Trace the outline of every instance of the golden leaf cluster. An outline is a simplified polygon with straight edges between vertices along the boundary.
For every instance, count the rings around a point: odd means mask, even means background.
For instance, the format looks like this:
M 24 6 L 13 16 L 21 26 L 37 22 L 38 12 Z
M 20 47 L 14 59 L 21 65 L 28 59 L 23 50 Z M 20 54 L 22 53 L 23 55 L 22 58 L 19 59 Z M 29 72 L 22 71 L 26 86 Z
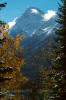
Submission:
M 22 85 L 22 83 L 23 83 L 28 79 L 22 75 L 22 72 L 20 72 L 24 64 L 24 60 L 21 55 L 19 56 L 18 50 L 19 48 L 19 52 L 22 53 L 23 52 L 23 48 L 21 47 L 20 49 L 19 45 L 20 47 L 20 41 L 21 43 L 23 36 L 24 38 L 24 34 L 23 33 L 20 37 L 20 35 L 16 35 L 16 37 L 10 38 L 8 38 L 9 30 L 9 26 L 8 25 L 4 25 L 0 27 L 0 37 L 1 41 L 5 36 L 5 40 L 1 43 L 3 44 L 0 44 L 0 60 L 4 62 L 1 66 L 0 64 L 0 68 L 3 67 L 6 69 L 8 67 L 12 68 L 12 71 L 11 72 L 7 71 L 8 72 L 2 73 L 0 75 L 2 77 L 6 77 L 10 78 L 10 80 L 6 80 L 4 85 L 3 88 L 10 90 L 14 89 L 12 90 L 19 89 L 20 85 Z

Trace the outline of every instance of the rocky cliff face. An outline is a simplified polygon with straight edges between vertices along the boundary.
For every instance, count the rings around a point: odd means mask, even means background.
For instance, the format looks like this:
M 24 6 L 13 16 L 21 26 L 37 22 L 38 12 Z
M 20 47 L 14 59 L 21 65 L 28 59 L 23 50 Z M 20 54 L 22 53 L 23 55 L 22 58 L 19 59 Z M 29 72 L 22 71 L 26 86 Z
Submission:
M 35 7 L 31 7 L 27 8 L 25 12 L 21 15 L 23 16 L 21 16 L 14 21 L 16 23 L 13 25 L 14 26 L 10 28 L 10 32 L 9 37 L 12 37 L 17 35 L 18 34 L 23 34 L 23 32 L 25 36 L 21 44 L 21 47 L 23 44 L 24 52 L 24 56 L 26 59 L 27 64 L 25 66 L 23 70 L 25 75 L 26 74 L 28 76 L 30 76 L 34 78 L 35 78 L 36 75 L 38 71 L 39 67 L 37 68 L 32 65 L 32 61 L 31 58 L 32 56 L 36 56 L 40 55 L 41 49 L 47 47 L 48 47 L 48 45 L 46 41 L 51 40 L 53 40 L 53 37 L 56 26 L 57 28 L 57 23 L 55 21 L 57 16 L 56 15 L 54 12 L 50 11 L 48 12 L 50 13 L 46 14 L 42 11 Z

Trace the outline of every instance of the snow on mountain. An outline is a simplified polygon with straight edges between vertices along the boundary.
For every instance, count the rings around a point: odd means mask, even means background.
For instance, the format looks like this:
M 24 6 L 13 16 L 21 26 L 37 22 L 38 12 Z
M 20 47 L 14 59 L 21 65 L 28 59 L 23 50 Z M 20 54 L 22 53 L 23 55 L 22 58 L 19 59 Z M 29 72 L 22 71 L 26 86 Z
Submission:
M 47 32 L 47 34 L 50 34 L 52 30 L 52 29 L 49 28 L 51 27 L 46 27 L 48 28 L 41 29 L 45 32 Z
M 9 27 L 10 30 L 16 23 L 17 16 L 13 21 L 8 23 Z
M 26 74 L 30 77 L 33 77 L 33 75 L 35 80 L 35 76 L 37 73 L 38 68 L 33 66 L 32 68 L 32 62 L 30 58 L 30 57 L 35 55 L 36 57 L 37 53 L 39 55 L 41 51 L 41 49 L 47 46 L 46 40 L 52 39 L 52 34 L 54 34 L 54 28 L 56 28 L 57 23 L 55 22 L 56 18 L 56 12 L 54 11 L 50 11 L 49 9 L 48 13 L 45 14 L 44 12 L 35 7 L 30 7 L 28 8 L 27 8 L 25 12 L 18 18 L 12 22 L 10 22 L 8 23 L 10 27 L 10 32 L 9 37 L 12 37 L 18 34 L 23 34 L 24 32 L 25 38 L 23 40 L 21 45 L 22 45 L 24 49 L 23 49 L 25 53 L 24 52 L 24 57 L 26 57 L 27 61 L 26 60 L 27 64 L 25 68 L 24 66 L 25 74 Z
M 56 12 L 51 10 L 47 10 L 49 11 L 45 14 L 41 16 L 43 16 L 43 20 L 46 21 L 50 20 L 52 17 L 56 15 Z
M 51 36 L 54 32 L 54 28 L 56 27 L 56 21 L 55 23 L 56 17 L 56 12 L 54 11 L 50 11 L 49 9 L 47 14 L 44 14 L 44 12 L 35 7 L 30 7 L 28 8 L 27 8 L 23 14 L 18 18 L 14 20 L 15 21 L 9 23 L 10 27 L 10 32 L 9 37 L 12 37 L 17 35 L 18 34 L 23 34 L 23 32 L 25 36 L 23 42 L 24 46 L 24 50 L 29 51 L 30 48 L 34 48 L 38 46 L 40 42 L 40 41 L 44 41 L 47 37 L 48 40 L 50 34 Z
M 41 24 L 42 26 L 43 21 L 42 23 L 42 16 L 40 15 L 45 14 L 43 12 L 37 9 L 32 7 L 31 9 L 31 7 L 27 9 L 22 15 L 22 17 L 21 15 L 18 19 L 17 17 L 16 24 L 11 28 L 10 29 L 11 33 L 10 31 L 11 35 L 15 35 L 21 33 L 25 32 L 23 33 L 28 36 L 32 34 L 34 30 L 36 30 Z M 14 20 L 13 24 L 15 22 Z M 12 24 L 11 22 L 10 24 Z M 38 14 L 38 12 L 39 12 L 39 13 Z
M 56 12 L 54 11 L 50 11 L 49 9 L 47 14 L 44 14 L 44 12 L 35 7 L 30 7 L 28 8 L 27 8 L 23 14 L 18 18 L 14 20 L 15 21 L 9 23 L 10 27 L 10 32 L 9 37 L 12 37 L 17 35 L 18 34 L 23 34 L 23 32 L 25 36 L 23 41 L 24 49 L 25 51 L 29 51 L 31 49 L 29 48 L 34 48 L 39 46 L 40 41 L 44 41 L 47 37 L 48 40 L 49 36 L 51 36 L 54 32 L 54 28 L 55 28 L 57 23 L 55 22 L 56 18 Z
M 10 36 L 15 36 L 16 34 L 20 34 L 24 33 L 26 37 L 27 36 L 28 37 L 34 35 L 32 34 L 36 34 L 36 31 L 40 29 L 39 28 L 45 23 L 46 25 L 50 19 L 51 21 L 51 17 L 52 18 L 56 15 L 55 11 L 48 10 L 48 13 L 46 14 L 44 14 L 44 12 L 35 7 L 30 7 L 26 9 L 26 10 L 22 15 L 22 17 L 21 15 L 18 19 L 17 17 L 13 22 L 10 22 L 8 23 L 10 28 Z M 51 26 L 51 23 L 50 24 Z M 48 25 L 47 26 L 48 28 Z
M 38 14 L 39 13 L 38 10 L 34 9 L 31 9 L 32 13 Z

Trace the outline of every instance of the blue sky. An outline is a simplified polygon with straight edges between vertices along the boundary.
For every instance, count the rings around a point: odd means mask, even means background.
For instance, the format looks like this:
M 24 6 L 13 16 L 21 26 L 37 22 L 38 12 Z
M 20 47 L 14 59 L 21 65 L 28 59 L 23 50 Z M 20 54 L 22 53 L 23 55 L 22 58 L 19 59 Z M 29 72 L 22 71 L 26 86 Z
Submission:
M 15 18 L 21 16 L 23 12 L 24 12 L 26 8 L 32 6 L 32 7 L 36 7 L 44 11 L 44 12 L 48 12 L 46 11 L 49 10 L 57 11 L 58 6 L 57 1 L 60 1 L 58 0 L 0 0 L 0 2 L 2 2 L 6 1 L 8 3 L 7 6 L 0 11 L 0 20 L 3 20 L 7 22 L 13 21 Z

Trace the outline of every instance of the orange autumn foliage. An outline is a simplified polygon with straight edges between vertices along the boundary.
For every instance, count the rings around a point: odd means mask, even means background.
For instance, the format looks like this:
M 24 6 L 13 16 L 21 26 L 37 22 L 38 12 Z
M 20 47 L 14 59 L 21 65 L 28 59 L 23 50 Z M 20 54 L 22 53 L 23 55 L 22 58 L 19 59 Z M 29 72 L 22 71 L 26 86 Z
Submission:
M 3 87 L 4 88 L 7 90 L 16 90 L 14 89 L 18 90 L 23 83 L 28 80 L 27 78 L 22 75 L 22 72 L 20 72 L 24 64 L 24 59 L 23 59 L 21 54 L 19 57 L 18 52 L 18 48 L 19 50 L 20 54 L 23 50 L 22 46 L 20 49 L 19 45 L 20 47 L 20 41 L 21 43 L 23 36 L 24 38 L 24 34 L 20 35 L 22 36 L 16 35 L 16 37 L 10 38 L 8 38 L 9 28 L 9 27 L 5 25 L 1 27 L 0 26 L 0 31 L 1 31 L 0 35 L 0 39 L 4 38 L 5 36 L 5 39 L 1 45 L 0 43 L 0 60 L 4 62 L 1 66 L 0 64 L 0 68 L 3 67 L 5 68 L 10 67 L 14 70 L 10 72 L 9 71 L 5 73 L 1 73 L 0 76 L 5 77 L 11 78 L 10 79 L 5 81 L 5 83 Z

